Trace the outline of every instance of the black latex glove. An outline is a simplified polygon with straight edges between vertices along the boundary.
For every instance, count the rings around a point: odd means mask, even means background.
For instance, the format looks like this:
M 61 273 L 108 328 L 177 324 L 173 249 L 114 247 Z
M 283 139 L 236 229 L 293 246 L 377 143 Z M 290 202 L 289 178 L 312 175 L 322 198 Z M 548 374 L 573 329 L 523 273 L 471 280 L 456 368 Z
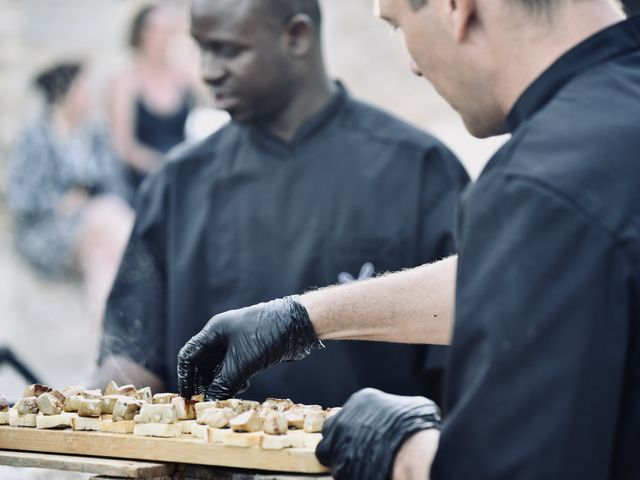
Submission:
M 347 402 L 339 413 L 326 420 L 323 430 L 323 439 L 316 449 L 316 456 L 321 463 L 331 468 L 332 477 L 336 480 L 387 480 L 391 478 L 394 461 L 399 449 L 408 437 L 419 431 L 431 428 L 440 428 L 440 413 L 435 403 L 423 397 L 405 397 L 387 394 L 375 389 L 368 388 L 353 395 Z
M 187 398 L 194 394 L 205 393 L 208 399 L 227 399 L 246 389 L 250 378 L 271 365 L 284 361 L 300 360 L 309 355 L 313 348 L 321 348 L 322 344 L 316 335 L 305 308 L 296 301 L 293 296 L 219 314 L 213 317 L 202 330 L 181 349 L 178 356 L 178 381 L 180 394 Z

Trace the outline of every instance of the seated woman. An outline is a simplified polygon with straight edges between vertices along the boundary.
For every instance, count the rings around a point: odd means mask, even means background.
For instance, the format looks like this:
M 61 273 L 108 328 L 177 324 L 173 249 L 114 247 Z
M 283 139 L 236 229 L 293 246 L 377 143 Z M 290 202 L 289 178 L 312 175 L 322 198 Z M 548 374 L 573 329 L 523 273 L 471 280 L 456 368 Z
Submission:
M 196 72 L 186 71 L 170 59 L 171 47 L 180 32 L 179 18 L 168 6 L 148 5 L 139 10 L 133 20 L 129 37 L 129 45 L 134 54 L 132 64 L 115 76 L 110 86 L 109 102 L 109 113 L 113 143 L 119 156 L 127 167 L 130 187 L 135 190 L 139 186 L 146 174 L 155 168 L 162 160 L 165 153 L 185 139 L 185 127 L 188 115 L 195 102 L 197 96 L 202 95 Z
M 35 84 L 45 97 L 45 107 L 39 117 L 25 128 L 17 139 L 10 162 L 7 189 L 7 200 L 14 219 L 16 248 L 20 255 L 39 271 L 51 277 L 59 277 L 80 274 L 85 284 L 89 310 L 97 325 L 133 223 L 133 212 L 123 199 L 126 189 L 123 176 L 104 136 L 88 122 L 90 99 L 89 83 L 81 65 L 76 63 L 64 63 L 48 69 L 36 77 Z

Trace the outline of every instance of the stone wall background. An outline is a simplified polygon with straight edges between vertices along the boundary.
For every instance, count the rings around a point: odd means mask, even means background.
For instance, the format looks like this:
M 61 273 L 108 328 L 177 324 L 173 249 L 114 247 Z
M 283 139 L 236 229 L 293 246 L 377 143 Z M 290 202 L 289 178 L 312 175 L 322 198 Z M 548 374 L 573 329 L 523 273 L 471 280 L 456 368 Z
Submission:
M 4 174 L 11 141 L 27 117 L 37 111 L 38 99 L 29 85 L 33 73 L 54 60 L 62 58 L 84 58 L 90 61 L 96 75 L 96 91 L 100 92 L 109 76 L 127 58 L 122 46 L 130 14 L 142 2 L 131 0 L 0 0 L 0 185 L 4 186 Z M 387 109 L 442 138 L 461 158 L 472 175 L 476 176 L 490 155 L 504 139 L 480 141 L 467 134 L 457 116 L 424 80 L 413 76 L 409 70 L 409 60 L 399 35 L 392 36 L 389 27 L 372 16 L 372 0 L 323 0 L 325 19 L 324 39 L 331 72 L 343 81 L 354 95 Z M 40 277 L 14 256 L 11 244 L 11 230 L 2 199 L 3 188 L 0 186 L 0 345 L 9 344 L 46 381 L 58 386 L 70 385 L 90 372 L 98 334 L 89 327 L 82 303 L 82 293 L 75 283 L 55 283 Z M 22 394 L 23 382 L 12 370 L 0 365 L 0 391 L 14 398 Z

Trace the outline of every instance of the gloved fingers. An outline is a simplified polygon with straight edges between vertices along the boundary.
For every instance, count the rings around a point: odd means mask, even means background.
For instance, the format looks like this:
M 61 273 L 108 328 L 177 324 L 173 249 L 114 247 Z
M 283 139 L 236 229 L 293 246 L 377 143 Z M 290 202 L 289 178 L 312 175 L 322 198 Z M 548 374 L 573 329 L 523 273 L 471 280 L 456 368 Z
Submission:
M 216 374 L 207 391 L 207 396 L 212 399 L 223 400 L 234 397 L 238 393 L 247 389 L 249 378 L 256 372 L 248 371 L 246 364 L 243 363 L 244 356 L 234 355 L 231 350 L 223 360 L 218 374 Z
M 219 369 L 220 364 L 225 354 L 225 347 L 217 340 L 216 336 L 211 336 L 202 331 L 191 339 L 183 346 L 178 355 L 178 384 L 179 392 L 182 397 L 189 398 L 194 394 L 204 392 Z

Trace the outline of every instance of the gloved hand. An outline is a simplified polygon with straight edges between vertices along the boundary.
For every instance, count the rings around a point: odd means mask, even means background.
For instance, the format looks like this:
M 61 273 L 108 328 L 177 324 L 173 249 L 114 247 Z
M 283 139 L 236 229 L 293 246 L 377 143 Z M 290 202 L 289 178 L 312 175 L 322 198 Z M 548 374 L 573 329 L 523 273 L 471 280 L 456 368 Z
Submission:
M 296 301 L 293 296 L 237 310 L 230 311 L 214 316 L 200 332 L 185 344 L 178 354 L 178 380 L 180 393 L 184 398 L 195 394 L 205 393 L 208 399 L 227 399 L 248 388 L 248 380 L 257 373 L 276 363 L 301 359 L 309 355 L 312 349 L 324 347 L 316 335 L 305 308 Z
M 332 477 L 337 480 L 390 480 L 395 458 L 404 441 L 413 434 L 429 428 L 439 428 L 441 420 L 439 410 L 435 403 L 423 397 L 403 397 L 384 393 L 378 390 L 368 388 L 356 393 L 349 399 L 340 412 L 326 420 L 323 429 L 323 439 L 317 447 L 316 456 L 321 463 L 331 468 Z

